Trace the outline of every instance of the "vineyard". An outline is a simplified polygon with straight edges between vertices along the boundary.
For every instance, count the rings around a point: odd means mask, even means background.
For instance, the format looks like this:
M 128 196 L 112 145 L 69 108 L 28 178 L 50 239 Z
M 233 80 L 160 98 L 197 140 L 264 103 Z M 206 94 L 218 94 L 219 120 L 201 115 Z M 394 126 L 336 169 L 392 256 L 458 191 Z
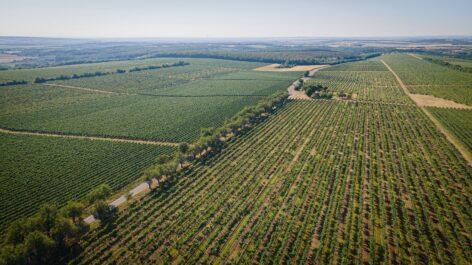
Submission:
M 411 100 L 409 99 L 397 85 L 394 77 L 389 72 L 385 66 L 375 59 L 372 59 L 367 61 L 342 64 L 326 68 L 316 72 L 313 79 L 308 82 L 328 87 L 330 91 L 350 93 L 355 94 L 357 99 L 363 101 L 371 101 L 393 103 L 412 104 Z
M 84 251 L 73 263 L 85 264 L 182 263 L 323 263 L 450 264 L 467 264 L 472 262 L 470 251 L 471 203 L 470 198 L 472 169 L 418 107 L 397 104 L 324 101 L 292 101 L 277 114 L 233 143 L 220 154 L 204 164 L 196 164 L 179 176 L 173 185 L 159 189 L 131 205 L 120 213 L 112 230 L 101 228 L 91 231 L 83 241 Z
M 0 134 L 0 148 L 2 152 L 2 158 L 0 162 L 0 180 L 2 184 L 0 188 L 0 230 L 4 229 L 8 223 L 18 218 L 28 216 L 37 211 L 38 207 L 45 202 L 55 202 L 62 206 L 66 201 L 73 199 L 80 199 L 97 185 L 105 183 L 116 190 L 121 188 L 135 180 L 143 170 L 153 163 L 156 156 L 173 152 L 175 148 L 164 146 L 148 145 L 84 140 Z
M 458 139 L 468 148 L 469 152 L 472 152 L 472 111 L 463 109 L 455 109 L 433 108 L 429 108 L 429 110 L 448 130 L 455 134 L 456 138 Z
M 17 79 L 31 78 L 38 74 L 45 77 L 69 74 L 74 72 L 98 70 L 105 71 L 112 68 L 120 67 L 126 69 L 139 66 L 144 70 L 84 78 L 49 82 L 45 84 L 33 84 L 1 87 L 0 92 L 0 127 L 17 130 L 26 130 L 30 131 L 137 139 L 147 139 L 174 142 L 190 142 L 197 139 L 202 128 L 209 127 L 217 127 L 246 106 L 253 105 L 264 97 L 286 89 L 302 73 L 296 72 L 279 74 L 251 71 L 262 64 L 256 63 L 208 59 L 189 59 L 184 61 L 190 64 L 182 66 L 147 70 L 144 66 L 175 62 L 176 59 L 149 59 L 141 61 L 114 62 L 87 65 L 53 67 L 37 69 L 2 71 L 1 75 L 8 77 L 21 71 L 25 76 Z M 169 120 L 169 116 L 176 117 Z
M 408 88 L 411 93 L 431 95 L 442 98 L 469 105 L 472 105 L 472 93 L 469 92 L 472 88 L 472 74 L 458 71 L 407 55 L 403 54 L 389 54 L 382 57 L 393 69 L 397 73 Z

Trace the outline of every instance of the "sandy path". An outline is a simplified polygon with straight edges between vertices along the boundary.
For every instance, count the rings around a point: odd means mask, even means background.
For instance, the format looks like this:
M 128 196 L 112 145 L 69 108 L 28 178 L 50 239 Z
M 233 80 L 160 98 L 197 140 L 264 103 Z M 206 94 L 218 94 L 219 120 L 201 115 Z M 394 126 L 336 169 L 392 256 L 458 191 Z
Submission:
M 56 87 L 68 88 L 82 90 L 92 92 L 109 94 L 122 95 L 138 95 L 136 94 L 127 93 L 123 93 L 108 91 L 95 89 L 89 88 L 80 87 L 67 85 L 63 85 L 52 83 L 45 83 L 41 85 L 47 86 Z
M 417 55 L 411 53 L 407 54 L 417 59 L 422 60 L 424 59 L 422 58 Z
M 119 142 L 139 144 L 158 145 L 178 147 L 179 143 L 167 142 L 160 141 L 144 140 L 137 140 L 120 138 L 104 137 L 89 136 L 77 135 L 70 135 L 54 133 L 45 133 L 29 131 L 19 131 L 11 130 L 3 128 L 0 128 L 0 133 L 16 135 L 42 136 L 50 137 L 65 138 L 80 139 L 93 140 L 106 141 Z
M 425 106 L 418 105 L 420 108 L 430 119 L 436 126 L 440 132 L 444 135 L 448 141 L 454 145 L 471 167 L 472 165 L 472 157 L 471 155 L 458 139 L 443 126 L 426 108 Z M 416 102 L 414 98 L 400 78 L 388 64 L 384 60 L 380 60 L 394 76 L 402 89 L 412 100 Z
M 302 100 L 311 100 L 311 98 L 310 97 L 306 95 L 304 91 L 297 91 L 295 88 L 299 85 L 299 81 L 298 80 L 288 87 L 289 99 Z M 311 79 L 316 72 L 326 67 L 327 66 L 322 66 L 315 69 L 310 70 L 309 73 L 308 77 L 304 77 L 302 78 L 304 82 L 310 79 Z

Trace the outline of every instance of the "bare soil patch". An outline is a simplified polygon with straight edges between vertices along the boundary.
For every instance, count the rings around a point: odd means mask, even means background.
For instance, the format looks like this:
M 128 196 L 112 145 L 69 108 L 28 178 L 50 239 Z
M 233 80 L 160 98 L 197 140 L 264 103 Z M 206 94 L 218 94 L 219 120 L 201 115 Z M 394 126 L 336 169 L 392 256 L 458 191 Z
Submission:
M 23 60 L 24 59 L 28 57 L 19 56 L 14 54 L 0 54 L 0 63 L 7 63 L 15 61 Z
M 467 105 L 462 104 L 449 100 L 441 98 L 438 98 L 430 95 L 414 94 L 410 94 L 410 97 L 415 101 L 418 106 L 431 107 L 447 108 L 468 109 L 472 109 L 472 107 Z
M 280 67 L 280 64 L 273 64 L 265 66 L 264 66 L 254 69 L 256 71 L 263 71 L 282 72 L 289 72 L 298 71 L 300 72 L 309 71 L 320 68 L 324 67 L 326 65 L 300 65 L 289 68 L 284 68 Z

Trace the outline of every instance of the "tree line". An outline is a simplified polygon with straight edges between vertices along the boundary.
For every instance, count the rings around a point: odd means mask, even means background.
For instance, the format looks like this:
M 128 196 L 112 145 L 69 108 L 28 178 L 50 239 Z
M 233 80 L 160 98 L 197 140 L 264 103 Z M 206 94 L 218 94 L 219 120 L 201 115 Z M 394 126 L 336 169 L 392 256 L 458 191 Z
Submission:
M 174 181 L 179 174 L 196 162 L 203 163 L 214 156 L 227 146 L 227 144 L 238 136 L 247 132 L 257 124 L 259 124 L 283 106 L 288 96 L 284 91 L 266 99 L 253 106 L 246 107 L 218 128 L 205 128 L 201 129 L 200 138 L 191 145 L 185 143 L 179 144 L 179 151 L 173 155 L 161 155 L 156 159 L 156 163 L 144 171 L 144 176 L 148 184 L 151 191 L 155 191 L 158 188 L 167 189 Z
M 74 79 L 86 78 L 116 74 L 123 74 L 127 72 L 132 72 L 157 69 L 173 67 L 189 65 L 189 63 L 182 61 L 180 61 L 175 63 L 150 66 L 140 67 L 134 67 L 128 70 L 120 69 L 115 70 L 117 71 L 111 72 L 103 72 L 99 71 L 93 72 L 89 72 L 81 74 L 73 74 L 72 76 L 66 75 L 61 75 L 57 77 L 48 78 L 40 77 L 35 77 L 34 83 L 44 83 L 50 81 L 58 81 Z
M 86 212 L 91 212 L 95 218 L 100 221 L 100 225 L 108 229 L 113 229 L 117 215 L 117 208 L 107 204 L 106 199 L 111 195 L 112 191 L 108 185 L 101 185 L 92 190 L 83 201 L 70 201 L 61 210 L 54 204 L 44 204 L 34 216 L 20 219 L 12 223 L 7 230 L 0 252 L 0 264 L 63 264 L 80 252 L 79 240 L 90 230 L 89 225 L 84 222 L 83 217 Z M 202 128 L 200 137 L 194 144 L 180 143 L 178 152 L 173 155 L 161 155 L 156 158 L 156 163 L 144 171 L 144 176 L 152 193 L 158 189 L 165 189 L 169 188 L 181 172 L 186 169 L 194 163 L 204 163 L 219 152 L 238 136 L 247 132 L 273 114 L 284 105 L 288 96 L 284 91 L 266 99 L 253 106 L 246 107 L 218 128 Z
M 115 207 L 111 206 L 106 203 L 105 199 L 111 195 L 111 189 L 107 184 L 102 184 L 90 192 L 83 201 L 69 201 L 63 208 L 58 208 L 56 204 L 51 203 L 42 205 L 36 214 L 28 218 L 22 218 L 11 223 L 6 231 L 0 254 L 0 264 L 63 264 L 80 252 L 79 242 L 83 235 L 89 231 L 89 225 L 83 221 L 83 215 L 87 212 L 87 208 L 90 208 L 93 216 L 99 220 L 101 225 L 110 228 L 113 226 L 117 211 Z
M 447 67 L 451 69 L 463 72 L 472 73 L 472 68 L 450 63 L 439 59 L 427 57 L 424 57 L 423 59 L 432 63 Z

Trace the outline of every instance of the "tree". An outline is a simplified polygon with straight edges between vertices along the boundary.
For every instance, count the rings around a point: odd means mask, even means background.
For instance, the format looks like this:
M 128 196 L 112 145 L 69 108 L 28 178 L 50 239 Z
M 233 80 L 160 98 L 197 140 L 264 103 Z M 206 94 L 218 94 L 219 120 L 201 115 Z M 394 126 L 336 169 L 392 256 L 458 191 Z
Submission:
M 48 264 L 52 254 L 55 241 L 43 233 L 39 231 L 34 231 L 27 236 L 25 240 L 24 246 L 26 255 L 27 263 L 30 264 Z
M 18 246 L 10 245 L 4 245 L 0 250 L 0 264 L 26 264 L 26 256 L 25 249 L 23 245 L 16 245 Z
M 99 200 L 104 200 L 109 196 L 111 195 L 111 188 L 106 184 L 102 184 L 98 186 L 89 193 L 87 197 L 88 200 L 91 204 Z
M 179 144 L 179 152 L 183 154 L 185 154 L 189 149 L 189 147 L 187 143 L 183 143 Z
M 170 155 L 162 154 L 157 157 L 155 161 L 159 164 L 163 164 L 168 162 L 168 161 L 172 160 L 173 157 Z
M 38 215 L 38 224 L 39 224 L 45 233 L 50 234 L 51 229 L 53 228 L 57 221 L 59 216 L 58 207 L 54 204 L 45 204 L 40 207 Z
M 94 209 L 94 217 L 100 220 L 101 224 L 105 226 L 110 225 L 114 220 L 116 216 L 117 212 L 117 208 L 113 206 L 108 205 L 105 201 L 101 200 L 96 202 Z
M 34 81 L 34 83 L 45 83 L 47 80 L 44 78 L 40 77 L 36 77 Z
M 66 217 L 71 218 L 74 223 L 77 224 L 77 220 L 82 216 L 85 206 L 82 203 L 74 201 L 69 201 L 63 209 L 63 215 Z

